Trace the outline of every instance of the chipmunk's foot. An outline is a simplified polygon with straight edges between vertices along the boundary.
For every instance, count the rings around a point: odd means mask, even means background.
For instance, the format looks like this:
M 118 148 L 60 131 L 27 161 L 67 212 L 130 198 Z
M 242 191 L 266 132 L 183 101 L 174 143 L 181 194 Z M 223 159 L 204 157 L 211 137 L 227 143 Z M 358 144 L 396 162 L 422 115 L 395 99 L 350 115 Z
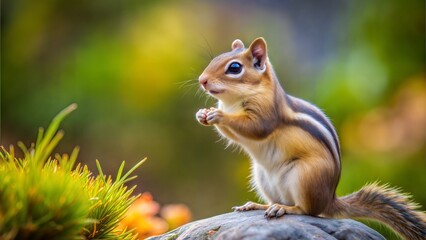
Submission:
M 289 206 L 275 203 L 268 207 L 270 208 L 266 209 L 264 217 L 269 219 L 272 218 L 278 218 L 283 216 L 286 214 L 304 214 L 304 212 L 300 207 L 296 206 Z
M 285 206 L 286 208 L 286 206 L 278 204 L 272 204 L 265 212 L 264 216 L 266 217 L 264 218 L 277 218 L 282 217 L 286 212 Z
M 256 203 L 250 201 L 245 204 L 241 206 L 238 206 L 231 208 L 235 211 L 240 212 L 244 211 L 259 210 L 264 210 L 268 209 L 269 205 L 267 205 Z

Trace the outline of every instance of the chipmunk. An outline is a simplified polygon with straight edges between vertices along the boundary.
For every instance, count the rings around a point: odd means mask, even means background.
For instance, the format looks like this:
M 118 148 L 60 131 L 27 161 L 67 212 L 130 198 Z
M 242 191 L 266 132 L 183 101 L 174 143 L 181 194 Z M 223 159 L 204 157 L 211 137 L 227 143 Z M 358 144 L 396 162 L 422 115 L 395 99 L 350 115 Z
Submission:
M 217 107 L 201 109 L 196 113 L 196 118 L 202 125 L 215 127 L 221 136 L 242 148 L 251 157 L 251 184 L 266 204 L 248 202 L 244 205 L 232 208 L 236 211 L 265 210 L 265 218 L 281 217 L 285 214 L 302 214 L 315 216 L 334 217 L 365 218 L 377 220 L 388 225 L 406 239 L 426 239 L 426 214 L 417 210 L 418 205 L 410 201 L 408 196 L 389 186 L 380 186 L 376 183 L 367 185 L 360 190 L 344 197 L 337 197 L 335 192 L 341 174 L 341 157 L 339 140 L 335 129 L 325 114 L 311 103 L 289 95 L 283 90 L 267 56 L 267 44 L 263 38 L 256 38 L 247 49 L 241 40 L 237 39 L 232 44 L 232 51 L 219 55 L 213 59 L 198 79 L 201 86 L 207 93 L 218 100 Z

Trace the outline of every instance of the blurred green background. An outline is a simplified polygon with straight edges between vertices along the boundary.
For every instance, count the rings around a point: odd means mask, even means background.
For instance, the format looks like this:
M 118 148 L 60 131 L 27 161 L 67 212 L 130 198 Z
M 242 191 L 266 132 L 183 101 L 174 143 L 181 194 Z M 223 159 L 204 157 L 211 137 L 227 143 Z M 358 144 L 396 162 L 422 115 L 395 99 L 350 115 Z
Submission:
M 107 1 L 14 0 L 1 2 L 1 144 L 7 146 L 21 140 L 27 144 L 34 142 L 38 127 L 47 126 L 52 116 L 74 101 L 80 106 L 63 125 L 66 135 L 59 152 L 69 152 L 76 144 L 82 148 L 79 159 L 95 171 L 94 160 L 99 159 L 106 173 L 114 174 L 123 159 L 132 164 L 145 157 L 149 159 L 138 172 L 139 177 L 135 182 L 139 192 L 150 191 L 159 203 L 185 203 L 192 209 L 195 219 L 230 211 L 231 207 L 256 198 L 248 189 L 249 161 L 243 153 L 225 147 L 213 129 L 199 125 L 194 116 L 198 108 L 211 107 L 215 103 L 199 90 L 196 79 L 213 56 L 229 50 L 233 39 L 240 38 L 248 45 L 255 37 L 262 36 L 268 41 L 269 57 L 286 91 L 316 104 L 331 118 L 336 127 L 342 142 L 343 168 L 337 194 L 342 195 L 359 189 L 365 183 L 378 180 L 389 183 L 413 194 L 415 201 L 426 206 L 426 94 L 425 61 L 425 2 L 420 0 L 356 1 L 327 0 L 323 1 L 242 1 L 141 1 L 137 0 Z

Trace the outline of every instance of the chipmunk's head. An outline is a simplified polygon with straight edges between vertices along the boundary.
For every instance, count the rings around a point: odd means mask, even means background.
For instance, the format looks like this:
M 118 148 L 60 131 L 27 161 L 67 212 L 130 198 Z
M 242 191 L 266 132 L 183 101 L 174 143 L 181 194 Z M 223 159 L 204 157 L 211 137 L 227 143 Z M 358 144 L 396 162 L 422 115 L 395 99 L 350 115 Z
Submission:
M 271 66 L 268 62 L 266 41 L 262 38 L 256 38 L 247 49 L 239 38 L 232 43 L 232 51 L 220 55 L 214 58 L 199 77 L 199 82 L 204 90 L 214 97 L 225 102 L 231 102 L 240 100 L 246 97 L 264 92 L 266 88 L 271 88 L 272 82 L 269 76 L 269 69 Z

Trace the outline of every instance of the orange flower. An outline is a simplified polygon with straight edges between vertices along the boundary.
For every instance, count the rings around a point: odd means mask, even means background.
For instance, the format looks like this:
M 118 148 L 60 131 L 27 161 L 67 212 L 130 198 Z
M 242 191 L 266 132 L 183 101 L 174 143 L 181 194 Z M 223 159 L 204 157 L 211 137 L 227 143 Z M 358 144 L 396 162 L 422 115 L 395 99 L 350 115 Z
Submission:
M 145 192 L 135 201 L 129 209 L 124 219 L 120 223 L 118 229 L 122 230 L 127 229 L 135 229 L 138 233 L 139 239 L 143 239 L 154 235 L 158 235 L 189 222 L 191 218 L 191 212 L 184 204 L 172 204 L 164 206 L 161 212 L 161 218 L 156 215 L 160 212 L 160 205 L 154 201 L 152 195 L 149 193 Z
M 149 193 L 145 192 L 136 200 L 130 208 L 129 210 L 134 211 L 140 214 L 141 215 L 147 216 L 151 216 L 155 215 L 159 212 L 160 208 L 159 204 L 153 200 L 153 196 Z
M 163 217 L 168 223 L 170 227 L 169 231 L 170 230 L 178 227 L 189 222 L 191 219 L 191 213 L 189 209 L 186 205 L 182 204 L 168 204 L 170 205 L 165 205 L 161 210 L 161 217 Z
M 164 233 L 168 230 L 168 225 L 166 221 L 158 217 L 148 217 L 144 218 L 140 218 L 137 222 L 136 221 L 132 227 L 138 232 L 138 235 L 139 239 L 144 239 L 150 236 L 158 235 Z

